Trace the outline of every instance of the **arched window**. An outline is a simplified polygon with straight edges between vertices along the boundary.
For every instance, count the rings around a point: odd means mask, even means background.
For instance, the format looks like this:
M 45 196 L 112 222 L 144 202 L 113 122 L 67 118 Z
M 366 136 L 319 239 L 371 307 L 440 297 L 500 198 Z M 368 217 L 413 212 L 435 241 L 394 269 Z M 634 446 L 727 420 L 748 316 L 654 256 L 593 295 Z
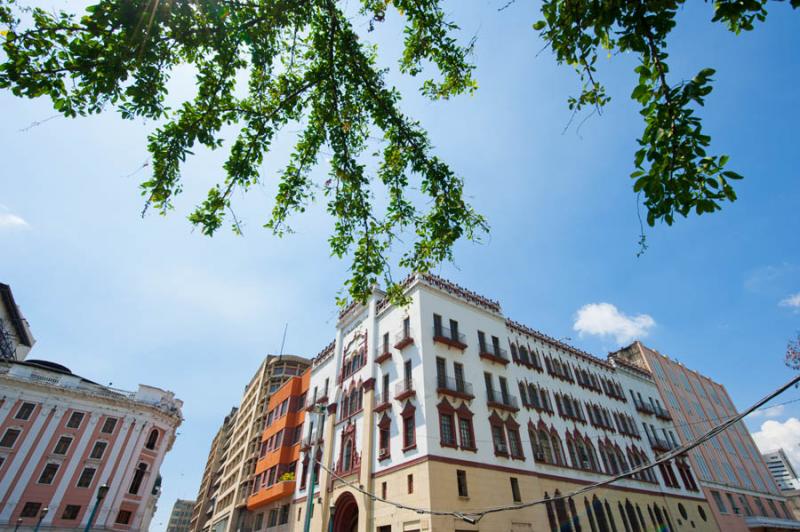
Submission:
M 571 521 L 567 513 L 567 506 L 564 500 L 561 496 L 560 491 L 556 490 L 554 493 L 554 500 L 556 515 L 560 528 L 560 532 L 572 532 Z
M 348 439 L 345 444 L 343 454 L 343 470 L 348 471 L 352 468 L 352 455 L 353 445 L 352 440 Z
M 610 505 L 606 499 L 604 499 L 604 504 L 606 512 L 607 517 L 610 525 L 611 525 L 612 532 L 618 532 L 617 526 Z
M 592 509 L 587 498 L 585 496 L 583 500 L 584 504 L 584 509 L 590 526 L 591 532 L 598 532 L 593 513 Z
M 640 532 L 641 530 L 635 510 L 631 502 L 627 498 L 625 504 L 625 509 L 627 517 L 633 532 Z
M 148 437 L 145 447 L 151 450 L 155 449 L 159 438 L 159 433 L 158 429 L 152 429 Z
M 552 444 L 554 463 L 558 465 L 565 465 L 565 461 L 563 453 L 563 449 L 560 438 L 556 430 L 553 428 L 550 432 L 550 440 Z
M 610 530 L 606 518 L 604 509 L 602 503 L 595 494 L 592 499 L 592 507 L 594 511 L 594 515 L 596 520 L 599 532 L 610 532 Z
M 553 504 L 547 492 L 545 492 L 544 495 L 546 510 L 551 532 L 559 532 L 559 528 L 558 524 L 556 520 Z
M 575 532 L 582 532 L 582 528 L 580 523 L 580 519 L 575 506 L 574 500 L 570 497 L 568 500 L 568 505 L 570 513 L 572 520 L 572 525 L 574 528 Z
M 540 450 L 544 457 L 544 460 L 548 463 L 553 464 L 557 463 L 554 458 L 552 446 L 550 441 L 550 437 L 544 429 L 539 429 L 539 446 Z
M 134 495 L 138 494 L 142 484 L 147 468 L 147 464 L 143 463 L 140 463 L 134 473 L 132 481 L 129 489 L 129 493 Z
M 618 501 L 618 511 L 623 523 L 625 531 L 627 532 L 631 532 L 631 529 L 627 519 L 626 516 L 624 509 L 621 503 L 621 502 Z

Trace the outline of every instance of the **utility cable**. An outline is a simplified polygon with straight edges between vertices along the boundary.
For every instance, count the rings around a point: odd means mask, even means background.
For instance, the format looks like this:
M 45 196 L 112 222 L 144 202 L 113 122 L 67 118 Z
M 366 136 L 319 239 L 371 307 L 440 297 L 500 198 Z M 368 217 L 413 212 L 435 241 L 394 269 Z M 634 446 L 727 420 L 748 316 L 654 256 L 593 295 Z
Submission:
M 591 483 L 571 492 L 552 497 L 536 499 L 530 501 L 466 512 L 458 512 L 416 507 L 383 498 L 367 491 L 359 485 L 340 476 L 319 461 L 314 460 L 335 479 L 365 495 L 374 501 L 380 501 L 400 509 L 410 510 L 420 514 L 455 517 L 471 524 L 475 524 L 487 515 L 497 513 L 516 510 L 559 500 L 565 500 L 597 489 L 640 473 L 673 459 L 684 454 L 721 433 L 793 386 L 800 382 L 800 375 L 798 375 L 757 402 L 742 412 L 722 423 L 717 425 L 699 437 L 659 456 L 655 461 L 632 469 L 628 471 L 597 482 Z

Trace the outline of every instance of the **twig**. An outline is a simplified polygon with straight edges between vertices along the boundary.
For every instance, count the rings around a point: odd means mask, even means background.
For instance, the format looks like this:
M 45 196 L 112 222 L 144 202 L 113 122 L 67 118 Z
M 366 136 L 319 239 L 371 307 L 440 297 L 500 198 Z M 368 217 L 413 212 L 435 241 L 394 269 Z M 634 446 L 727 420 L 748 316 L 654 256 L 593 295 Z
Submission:
M 39 121 L 34 121 L 26 127 L 18 130 L 18 132 L 26 132 L 33 128 L 43 124 L 53 119 L 61 117 L 61 114 L 56 114 Z

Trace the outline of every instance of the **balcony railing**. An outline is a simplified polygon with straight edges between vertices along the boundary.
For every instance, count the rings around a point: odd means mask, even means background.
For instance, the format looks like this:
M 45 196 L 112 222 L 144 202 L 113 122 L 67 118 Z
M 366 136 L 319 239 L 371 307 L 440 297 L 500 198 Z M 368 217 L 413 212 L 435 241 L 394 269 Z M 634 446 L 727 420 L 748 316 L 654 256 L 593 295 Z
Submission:
M 443 326 L 439 327 L 434 326 L 433 331 L 433 338 L 434 342 L 438 342 L 462 350 L 466 349 L 467 345 L 465 335 L 457 331 L 454 331 L 449 328 Z
M 391 399 L 387 390 L 385 390 L 380 393 L 376 394 L 375 399 L 375 405 L 373 410 L 376 412 L 380 412 L 387 409 L 391 406 Z
M 516 398 L 508 394 L 503 395 L 501 392 L 491 389 L 487 390 L 487 402 L 488 406 L 514 412 L 519 410 L 518 402 Z
M 655 409 L 649 404 L 644 402 L 637 399 L 634 403 L 636 410 L 642 413 L 649 415 L 655 415 Z
M 656 451 L 663 452 L 670 451 L 673 447 L 671 443 L 668 440 L 657 437 L 649 437 L 651 448 Z
M 673 420 L 671 415 L 667 410 L 660 406 L 656 405 L 655 412 L 655 414 L 658 418 L 669 421 Z
M 400 382 L 395 385 L 395 400 L 403 400 L 415 395 L 413 381 L 409 380 L 405 380 Z
M 395 334 L 394 341 L 394 347 L 397 349 L 402 349 L 414 343 L 413 334 L 412 330 L 409 328 L 401 331 Z
M 392 355 L 390 348 L 388 346 L 380 345 L 375 351 L 375 362 L 380 364 L 391 359 Z
M 458 379 L 438 376 L 437 379 L 437 392 L 455 397 L 469 399 L 474 398 L 473 388 L 471 383 L 466 382 L 462 379 Z
M 499 346 L 487 345 L 481 345 L 479 351 L 480 358 L 488 361 L 505 365 L 510 362 L 507 351 Z

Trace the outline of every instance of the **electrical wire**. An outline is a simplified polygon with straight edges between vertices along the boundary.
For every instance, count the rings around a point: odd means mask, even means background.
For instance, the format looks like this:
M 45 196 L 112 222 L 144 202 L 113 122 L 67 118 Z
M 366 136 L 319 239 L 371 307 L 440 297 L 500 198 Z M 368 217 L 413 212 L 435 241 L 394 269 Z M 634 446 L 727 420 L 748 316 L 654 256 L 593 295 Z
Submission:
M 340 476 L 319 461 L 313 460 L 323 469 L 329 473 L 332 477 L 375 501 L 379 501 L 401 509 L 414 511 L 415 513 L 439 516 L 451 516 L 471 524 L 475 524 L 488 514 L 517 510 L 560 500 L 565 500 L 597 489 L 632 476 L 682 455 L 713 438 L 761 407 L 793 386 L 800 382 L 800 374 L 767 395 L 742 412 L 715 426 L 704 434 L 672 450 L 662 454 L 653 462 L 632 469 L 628 471 L 597 482 L 591 483 L 571 492 L 548 498 L 535 499 L 530 501 L 466 512 L 460 512 L 417 507 L 389 500 L 369 492 L 359 485 Z

